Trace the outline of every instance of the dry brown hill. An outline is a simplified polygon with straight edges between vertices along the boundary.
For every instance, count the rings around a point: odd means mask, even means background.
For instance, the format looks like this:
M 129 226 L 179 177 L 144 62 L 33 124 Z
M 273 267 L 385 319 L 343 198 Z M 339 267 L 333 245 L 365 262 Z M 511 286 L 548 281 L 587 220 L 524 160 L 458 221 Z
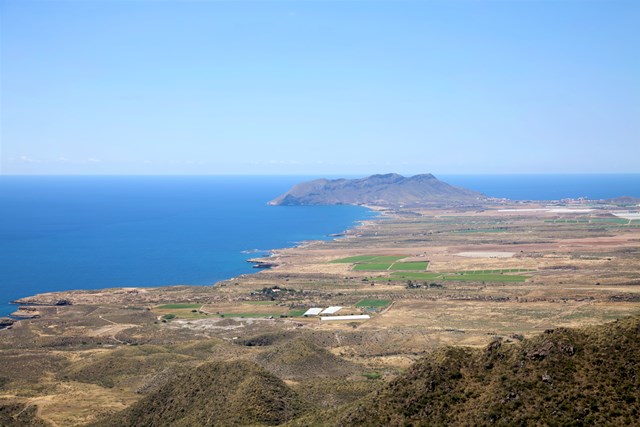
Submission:
M 339 415 L 324 421 L 315 417 L 316 424 L 369 426 L 374 425 L 430 425 L 499 425 L 504 426 L 523 425 L 579 426 L 586 425 L 640 425 L 640 318 L 636 317 L 597 327 L 580 330 L 560 329 L 550 330 L 535 338 L 514 344 L 496 341 L 483 350 L 464 348 L 444 348 L 418 362 L 407 372 L 379 391 L 340 411 Z
M 276 346 L 260 354 L 256 359 L 259 364 L 283 379 L 302 379 L 314 377 L 346 377 L 362 371 L 362 367 L 354 363 L 346 361 L 323 348 L 317 346 L 302 338 L 297 338 Z
M 309 407 L 281 380 L 252 362 L 238 360 L 226 362 L 211 362 L 189 370 L 145 397 L 131 407 L 119 414 L 96 425 L 102 426 L 148 426 L 220 426 L 243 425 L 278 425 L 299 416 Z

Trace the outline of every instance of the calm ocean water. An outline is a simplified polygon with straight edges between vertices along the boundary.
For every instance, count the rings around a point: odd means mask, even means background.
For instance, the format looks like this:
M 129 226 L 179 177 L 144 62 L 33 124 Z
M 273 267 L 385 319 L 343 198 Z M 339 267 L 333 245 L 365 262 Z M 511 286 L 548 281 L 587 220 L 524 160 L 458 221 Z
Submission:
M 310 178 L 297 176 L 281 177 L 8 177 L 0 177 L 0 317 L 16 309 L 7 301 L 47 291 L 128 286 L 155 286 L 177 284 L 205 285 L 241 274 L 255 272 L 245 260 L 255 255 L 242 252 L 257 249 L 261 251 L 293 245 L 302 240 L 321 239 L 350 227 L 356 222 L 371 217 L 372 213 L 364 208 L 348 206 L 270 207 L 265 204 L 294 184 Z M 640 174 L 630 175 L 601 175 L 437 176 L 447 182 L 479 191 L 491 196 L 518 199 L 557 199 L 567 197 L 609 198 L 623 195 L 640 196 Z
M 153 286 L 179 284 L 204 285 L 256 270 L 245 260 L 271 249 L 291 246 L 302 240 L 322 239 L 351 227 L 356 222 L 373 216 L 372 212 L 364 208 L 351 206 L 273 207 L 265 203 L 307 177 L 0 177 L 0 317 L 16 310 L 8 301 L 46 291 L 130 286 Z M 257 249 L 262 252 L 249 254 L 243 252 Z

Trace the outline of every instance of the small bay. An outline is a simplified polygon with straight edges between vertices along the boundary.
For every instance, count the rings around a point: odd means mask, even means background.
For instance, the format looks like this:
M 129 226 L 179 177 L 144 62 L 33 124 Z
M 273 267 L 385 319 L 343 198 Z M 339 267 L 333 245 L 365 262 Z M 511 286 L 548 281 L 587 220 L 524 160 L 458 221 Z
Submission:
M 316 206 L 294 207 L 267 206 L 267 202 L 297 183 L 311 178 L 298 176 L 275 177 L 239 176 L 72 177 L 0 176 L 0 317 L 16 310 L 8 301 L 43 292 L 77 289 L 93 289 L 113 287 L 181 285 L 207 285 L 242 274 L 257 272 L 246 260 L 276 248 L 289 247 L 305 240 L 327 239 L 330 234 L 341 232 L 374 215 L 369 209 L 353 206 Z

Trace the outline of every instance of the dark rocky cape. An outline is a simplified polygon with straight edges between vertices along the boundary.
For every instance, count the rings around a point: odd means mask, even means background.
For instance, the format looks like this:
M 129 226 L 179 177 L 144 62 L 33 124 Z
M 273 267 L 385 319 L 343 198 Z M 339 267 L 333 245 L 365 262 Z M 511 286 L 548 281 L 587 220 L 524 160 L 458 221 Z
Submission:
M 326 205 L 349 204 L 359 205 L 368 204 L 387 206 L 410 205 L 428 205 L 471 204 L 484 200 L 485 196 L 477 192 L 453 186 L 439 180 L 431 174 L 424 174 L 407 177 L 396 174 L 383 174 L 360 179 L 340 179 L 334 180 L 320 179 L 299 184 L 293 187 L 286 193 L 269 202 L 270 205 Z

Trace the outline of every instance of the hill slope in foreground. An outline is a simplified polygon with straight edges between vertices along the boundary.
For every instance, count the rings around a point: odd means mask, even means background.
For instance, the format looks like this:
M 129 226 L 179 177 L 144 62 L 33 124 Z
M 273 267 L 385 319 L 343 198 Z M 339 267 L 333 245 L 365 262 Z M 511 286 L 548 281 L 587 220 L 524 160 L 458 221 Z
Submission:
M 556 329 L 523 341 L 496 340 L 483 349 L 452 347 L 439 349 L 415 364 L 406 372 L 374 392 L 351 404 L 329 410 L 318 410 L 316 405 L 306 403 L 284 382 L 253 363 L 240 361 L 207 363 L 180 376 L 101 425 L 177 425 L 280 425 L 290 420 L 287 426 L 391 425 L 634 425 L 640 416 L 640 317 L 634 317 L 601 326 L 579 329 Z
M 414 365 L 404 374 L 377 392 L 343 410 L 326 424 L 333 425 L 597 425 L 637 425 L 640 418 L 640 319 L 636 317 L 601 326 L 579 330 L 563 329 L 550 330 L 534 338 L 512 345 L 497 339 L 484 349 L 454 348 L 450 347 L 439 350 Z
M 311 205 L 364 204 L 389 205 L 460 204 L 468 204 L 480 201 L 485 198 L 481 193 L 449 185 L 430 174 L 425 174 L 406 177 L 396 174 L 386 174 L 384 175 L 373 175 L 369 177 L 360 179 L 340 179 L 334 180 L 320 179 L 299 184 L 293 187 L 286 193 L 269 202 L 270 205 Z

